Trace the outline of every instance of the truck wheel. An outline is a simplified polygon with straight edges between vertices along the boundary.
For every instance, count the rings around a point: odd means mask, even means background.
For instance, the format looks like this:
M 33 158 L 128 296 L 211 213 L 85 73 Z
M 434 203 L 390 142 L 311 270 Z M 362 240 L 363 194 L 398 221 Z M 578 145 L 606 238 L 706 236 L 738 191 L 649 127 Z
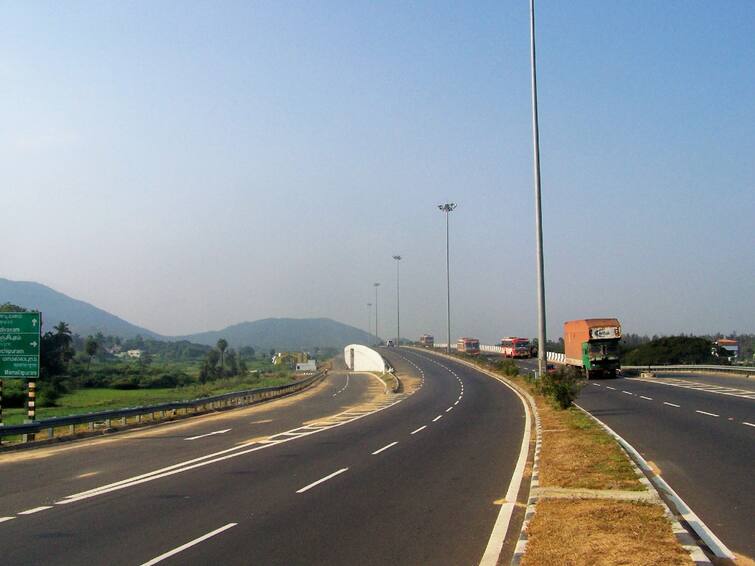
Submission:
M 614 370 L 610 370 L 608 377 L 611 379 L 616 379 L 617 375 L 617 373 L 615 369 Z

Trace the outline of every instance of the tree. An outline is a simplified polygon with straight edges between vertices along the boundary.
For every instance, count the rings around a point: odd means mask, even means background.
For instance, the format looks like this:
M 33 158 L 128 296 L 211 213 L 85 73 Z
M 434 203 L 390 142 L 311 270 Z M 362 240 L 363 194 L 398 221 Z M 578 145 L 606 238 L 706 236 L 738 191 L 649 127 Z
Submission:
M 220 360 L 221 376 L 225 366 L 225 362 L 224 358 L 225 356 L 225 352 L 228 346 L 228 342 L 225 339 L 221 338 L 217 341 L 217 347 L 220 352 Z
M 0 312 L 27 312 L 27 309 L 11 303 L 9 302 L 4 302 L 0 307 Z
M 228 369 L 228 375 L 234 376 L 239 374 L 239 363 L 238 354 L 232 349 L 228 349 L 227 355 Z
M 98 352 L 99 345 L 96 339 L 90 335 L 87 338 L 85 342 L 84 349 L 88 356 L 87 371 L 88 373 L 90 368 L 92 357 Z

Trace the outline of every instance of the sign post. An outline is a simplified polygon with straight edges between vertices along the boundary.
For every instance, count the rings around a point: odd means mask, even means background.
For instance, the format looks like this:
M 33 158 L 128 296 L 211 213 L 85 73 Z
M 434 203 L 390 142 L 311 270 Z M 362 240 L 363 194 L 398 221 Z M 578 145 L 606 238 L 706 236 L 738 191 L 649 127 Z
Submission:
M 36 381 L 39 376 L 40 362 L 41 327 L 41 314 L 37 312 L 0 312 L 0 425 L 2 425 L 2 382 L 6 379 L 28 379 L 27 420 L 34 421 L 36 417 Z

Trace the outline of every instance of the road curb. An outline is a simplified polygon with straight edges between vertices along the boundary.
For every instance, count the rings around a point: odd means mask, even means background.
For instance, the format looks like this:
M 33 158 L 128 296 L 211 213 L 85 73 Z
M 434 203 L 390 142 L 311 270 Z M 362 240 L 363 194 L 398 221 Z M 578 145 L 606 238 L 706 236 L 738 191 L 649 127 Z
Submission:
M 665 513 L 672 525 L 673 532 L 678 542 L 689 554 L 693 562 L 698 566 L 710 565 L 711 561 L 705 553 L 699 543 L 681 523 L 666 501 L 666 497 L 672 502 L 678 514 L 700 538 L 706 546 L 716 557 L 731 560 L 735 559 L 734 555 L 687 505 L 665 481 L 661 476 L 657 474 L 635 448 L 606 424 L 574 402 L 577 408 L 599 425 L 618 442 L 622 449 L 627 455 L 641 482 L 648 490 L 653 489 L 659 497 L 659 504 L 663 506 Z

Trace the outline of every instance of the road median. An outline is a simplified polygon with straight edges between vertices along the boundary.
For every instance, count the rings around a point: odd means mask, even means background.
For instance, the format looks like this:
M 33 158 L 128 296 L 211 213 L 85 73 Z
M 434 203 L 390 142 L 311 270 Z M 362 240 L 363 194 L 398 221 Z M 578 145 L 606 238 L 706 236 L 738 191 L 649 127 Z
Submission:
M 554 564 L 618 566 L 624 564 L 653 564 L 676 565 L 710 564 L 709 560 L 692 538 L 677 522 L 648 480 L 636 466 L 619 443 L 593 419 L 577 408 L 559 409 L 542 394 L 536 384 L 518 375 L 508 366 L 508 376 L 485 360 L 452 355 L 452 359 L 471 366 L 496 379 L 504 381 L 523 393 L 536 417 L 532 435 L 534 447 L 528 467 L 529 495 L 526 499 L 527 508 L 512 563 L 527 566 Z

